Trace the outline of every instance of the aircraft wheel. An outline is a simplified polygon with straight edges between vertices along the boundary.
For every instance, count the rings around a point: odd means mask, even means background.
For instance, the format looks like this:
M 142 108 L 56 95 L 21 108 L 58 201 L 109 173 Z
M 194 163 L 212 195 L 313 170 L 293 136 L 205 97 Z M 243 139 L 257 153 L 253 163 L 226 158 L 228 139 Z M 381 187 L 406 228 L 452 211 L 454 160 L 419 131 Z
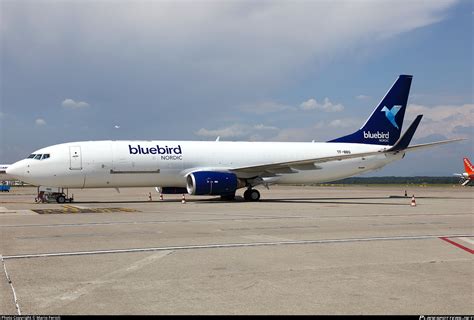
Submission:
M 258 201 L 260 198 L 260 193 L 258 190 L 254 189 L 247 189 L 244 193 L 244 199 L 247 201 Z
M 250 197 L 249 192 L 250 194 L 250 189 L 248 189 L 244 192 L 243 197 L 244 195 L 244 200 L 246 201 L 250 201 Z
M 255 189 L 251 189 L 250 194 L 249 192 L 250 201 L 258 201 L 260 198 L 260 193 L 259 191 Z

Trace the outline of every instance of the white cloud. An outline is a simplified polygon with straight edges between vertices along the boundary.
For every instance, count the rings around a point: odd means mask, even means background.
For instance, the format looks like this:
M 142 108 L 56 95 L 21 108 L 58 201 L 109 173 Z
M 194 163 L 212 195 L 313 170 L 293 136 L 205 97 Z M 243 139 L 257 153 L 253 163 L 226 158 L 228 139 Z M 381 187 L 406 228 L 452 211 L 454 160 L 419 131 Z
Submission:
M 285 142 L 290 141 L 309 141 L 313 140 L 315 136 L 315 132 L 314 128 L 303 128 L 299 127 L 297 128 L 286 128 L 282 129 L 273 137 L 269 140 L 276 141 L 281 141 Z
M 472 134 L 470 135 L 464 132 L 469 132 L 468 128 L 471 128 L 471 133 L 474 126 L 474 104 L 452 105 L 440 105 L 432 107 L 423 106 L 423 105 L 410 104 L 407 107 L 405 118 L 406 121 L 411 121 L 419 114 L 423 114 L 423 118 L 417 131 L 416 136 L 420 138 L 434 134 L 439 134 L 451 138 L 472 138 Z M 468 130 L 460 130 L 460 128 L 465 128 Z
M 360 120 L 351 118 L 347 118 L 343 119 L 336 119 L 329 122 L 328 126 L 338 128 L 347 128 L 360 126 L 362 123 Z
M 293 73 L 310 64 L 331 60 L 337 55 L 348 55 L 354 50 L 370 46 L 379 47 L 379 41 L 440 21 L 446 11 L 456 0 L 436 1 L 404 1 L 402 5 L 394 5 L 393 1 L 366 0 L 362 1 L 262 1 L 257 2 L 235 1 L 133 1 L 116 3 L 105 1 L 85 1 L 71 7 L 70 2 L 44 2 L 33 6 L 26 3 L 7 2 L 2 8 L 5 12 L 2 16 L 1 36 L 7 35 L 10 47 L 18 49 L 16 53 L 26 60 L 33 60 L 30 54 L 25 52 L 25 40 L 20 35 L 28 34 L 33 39 L 32 44 L 36 50 L 45 50 L 45 57 L 48 53 L 61 52 L 67 46 L 81 57 L 95 57 L 94 61 L 100 62 L 101 57 L 117 68 L 135 64 L 138 58 L 140 65 L 155 65 L 157 70 L 172 70 L 174 74 L 184 71 L 193 81 L 204 71 L 225 80 L 239 83 L 259 85 L 285 80 Z M 74 35 L 74 43 L 70 41 L 69 33 Z
M 371 98 L 370 96 L 364 95 L 362 94 L 355 97 L 355 98 L 359 100 L 367 100 Z
M 280 112 L 285 111 L 293 111 L 297 109 L 291 106 L 287 105 L 286 105 L 271 101 L 264 101 L 262 102 L 261 102 L 246 104 L 240 106 L 239 109 L 245 112 L 250 113 L 261 115 L 264 114 Z
M 333 104 L 326 96 L 323 103 L 319 103 L 316 99 L 312 98 L 300 104 L 300 108 L 303 110 L 316 110 L 314 109 L 321 110 L 327 112 L 338 112 L 343 110 L 344 108 L 345 107 L 341 104 Z
M 232 138 L 244 136 L 246 133 L 245 127 L 241 125 L 233 125 L 228 127 L 219 129 L 210 129 L 202 128 L 195 132 L 196 135 L 206 137 L 215 137 L 219 136 L 223 138 L 227 138 L 232 137 Z
M 304 110 L 308 110 L 315 109 L 318 104 L 315 99 L 312 98 L 300 104 L 300 108 Z
M 225 138 L 234 138 L 253 137 L 252 140 L 261 139 L 265 139 L 265 136 L 270 132 L 280 130 L 276 127 L 272 126 L 267 126 L 263 124 L 252 125 L 238 124 L 234 124 L 225 128 L 215 129 L 210 129 L 202 128 L 195 132 L 196 135 L 206 137 L 210 137 L 214 138 L 218 136 Z
M 64 108 L 71 109 L 81 109 L 86 108 L 90 106 L 87 102 L 81 101 L 75 101 L 72 99 L 68 99 L 70 98 L 66 99 L 61 103 Z
M 278 128 L 274 126 L 268 126 L 261 124 L 259 124 L 252 127 L 256 130 L 278 130 Z
M 315 110 L 315 109 L 327 112 L 338 112 L 344 110 L 344 106 L 341 104 L 334 104 L 326 97 L 322 103 L 319 103 L 315 98 L 311 98 L 301 103 L 298 108 L 290 105 L 287 105 L 272 101 L 266 101 L 262 102 L 245 104 L 240 106 L 239 109 L 242 111 L 259 115 L 281 112 L 294 112 L 300 110 L 308 111 L 309 110 Z
M 330 140 L 343 135 L 348 134 L 358 129 L 362 123 L 362 119 L 347 118 L 342 119 L 337 119 L 330 121 L 319 121 L 310 126 L 293 128 L 285 128 L 278 130 L 276 135 L 271 138 L 272 141 L 325 141 Z M 342 127 L 345 130 L 341 130 Z
M 41 118 L 39 118 L 35 120 L 35 124 L 38 126 L 45 126 L 47 124 L 45 120 Z

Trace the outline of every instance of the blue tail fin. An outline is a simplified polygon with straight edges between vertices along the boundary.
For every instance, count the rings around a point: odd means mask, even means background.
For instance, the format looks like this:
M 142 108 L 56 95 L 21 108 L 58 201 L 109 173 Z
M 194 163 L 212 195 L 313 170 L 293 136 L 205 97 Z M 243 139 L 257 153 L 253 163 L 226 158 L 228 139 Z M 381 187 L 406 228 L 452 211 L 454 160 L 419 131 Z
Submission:
M 400 75 L 391 88 L 376 108 L 362 127 L 357 131 L 351 134 L 329 141 L 327 142 L 335 142 L 358 143 L 367 144 L 394 145 L 400 137 L 401 130 L 412 79 L 412 75 Z

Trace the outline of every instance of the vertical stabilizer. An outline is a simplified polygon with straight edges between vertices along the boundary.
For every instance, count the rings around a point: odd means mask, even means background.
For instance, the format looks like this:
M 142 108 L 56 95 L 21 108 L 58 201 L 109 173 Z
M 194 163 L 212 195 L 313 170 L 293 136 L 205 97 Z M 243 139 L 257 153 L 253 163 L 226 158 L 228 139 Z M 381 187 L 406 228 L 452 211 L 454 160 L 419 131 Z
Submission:
M 467 158 L 463 158 L 464 165 L 466 173 L 468 173 L 468 175 L 474 174 L 474 169 L 469 159 Z
M 384 97 L 374 110 L 363 126 L 357 131 L 351 134 L 329 141 L 330 142 L 361 143 L 365 144 L 394 145 L 400 137 L 406 107 L 412 79 L 412 75 L 400 75 Z

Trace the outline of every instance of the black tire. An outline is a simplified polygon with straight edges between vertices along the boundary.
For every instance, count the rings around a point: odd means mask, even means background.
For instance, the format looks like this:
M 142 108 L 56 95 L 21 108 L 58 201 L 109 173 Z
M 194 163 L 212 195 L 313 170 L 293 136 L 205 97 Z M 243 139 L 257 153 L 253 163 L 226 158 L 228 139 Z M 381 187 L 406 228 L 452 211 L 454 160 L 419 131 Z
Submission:
M 249 201 L 251 200 L 250 197 L 250 190 L 252 189 L 247 189 L 244 193 L 244 195 L 243 193 L 244 199 L 245 201 Z
M 57 203 L 61 203 L 61 204 L 66 202 L 66 198 L 65 197 L 61 195 L 62 196 L 58 196 L 56 199 Z
M 247 201 L 259 201 L 260 197 L 260 193 L 258 190 L 254 189 L 247 189 L 244 193 L 244 200 Z
M 255 189 L 251 189 L 249 193 L 249 197 L 250 201 L 259 201 L 260 197 L 260 193 L 259 191 Z

